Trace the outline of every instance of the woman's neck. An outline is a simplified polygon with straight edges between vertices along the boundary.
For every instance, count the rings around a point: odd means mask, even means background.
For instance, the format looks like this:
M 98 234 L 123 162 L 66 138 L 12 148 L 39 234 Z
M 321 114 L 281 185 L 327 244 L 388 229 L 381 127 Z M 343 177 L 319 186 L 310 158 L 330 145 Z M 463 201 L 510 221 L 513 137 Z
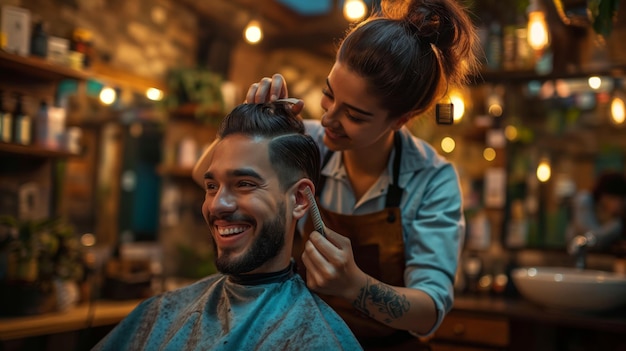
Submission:
M 360 199 L 365 192 L 373 185 L 387 166 L 390 155 L 393 148 L 393 132 L 388 135 L 390 136 L 382 137 L 380 141 L 371 145 L 366 148 L 353 150 L 347 150 L 342 152 L 343 161 L 348 177 L 355 193 L 356 198 Z

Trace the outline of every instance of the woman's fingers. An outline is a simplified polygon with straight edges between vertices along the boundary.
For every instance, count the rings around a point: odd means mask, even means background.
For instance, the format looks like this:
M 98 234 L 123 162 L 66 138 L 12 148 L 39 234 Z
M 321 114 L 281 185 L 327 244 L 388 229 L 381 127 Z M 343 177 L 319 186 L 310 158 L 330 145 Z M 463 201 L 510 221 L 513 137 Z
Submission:
M 275 101 L 275 100 L 288 97 L 288 91 L 286 83 L 281 74 L 274 74 L 271 78 L 267 77 L 262 78 L 259 82 L 252 84 L 249 88 L 246 95 L 245 103 L 261 103 Z
M 259 103 L 272 102 L 280 99 L 289 98 L 287 84 L 283 76 L 277 73 L 272 76 L 271 78 L 267 77 L 262 78 L 259 82 L 253 83 L 249 88 L 246 95 L 245 103 Z M 304 107 L 304 101 L 299 99 L 295 104 L 291 105 L 292 112 L 297 115 L 297 114 L 301 113 Z
M 288 91 L 287 87 L 286 82 L 281 74 L 273 74 L 270 87 L 270 101 L 274 101 L 278 99 L 287 98 L 288 96 Z

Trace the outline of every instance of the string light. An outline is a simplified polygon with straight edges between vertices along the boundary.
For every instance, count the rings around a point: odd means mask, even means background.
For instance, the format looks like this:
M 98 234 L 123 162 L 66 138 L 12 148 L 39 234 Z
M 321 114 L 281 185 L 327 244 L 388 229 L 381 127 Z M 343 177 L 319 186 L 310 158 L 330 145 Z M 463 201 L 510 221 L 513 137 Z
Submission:
M 117 95 L 116 91 L 113 88 L 109 87 L 104 87 L 100 92 L 99 97 L 100 101 L 104 104 L 106 105 L 110 105 L 116 101 Z
M 547 182 L 551 177 L 551 167 L 548 158 L 544 157 L 545 158 L 542 158 L 537 168 L 536 173 L 537 179 L 541 182 Z
M 454 107 L 453 114 L 453 118 L 455 122 L 459 122 L 463 117 L 465 112 L 465 101 L 464 101 L 462 93 L 459 91 L 455 90 L 451 92 L 450 97 L 450 101 L 453 105 Z
M 344 2 L 343 13 L 345 18 L 350 21 L 358 21 L 365 17 L 366 12 L 367 12 L 365 3 L 361 0 L 347 0 Z
M 259 21 L 255 20 L 251 20 L 245 29 L 244 33 L 244 37 L 248 43 L 252 44 L 256 44 L 260 42 L 261 41 L 263 37 L 263 33 Z
M 441 140 L 441 147 L 443 151 L 447 153 L 451 153 L 455 148 L 456 147 L 456 143 L 454 139 L 451 137 L 447 137 L 449 136 L 445 137 Z
M 149 99 L 153 101 L 158 101 L 162 100 L 163 96 L 163 91 L 159 90 L 161 89 L 154 88 L 150 88 L 146 90 L 146 97 Z

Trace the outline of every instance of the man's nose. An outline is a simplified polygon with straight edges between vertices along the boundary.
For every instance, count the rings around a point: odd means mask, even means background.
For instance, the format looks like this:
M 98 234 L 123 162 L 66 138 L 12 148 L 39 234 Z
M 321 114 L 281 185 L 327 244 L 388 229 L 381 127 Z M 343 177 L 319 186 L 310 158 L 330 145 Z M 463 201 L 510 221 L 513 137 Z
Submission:
M 215 195 L 209 204 L 209 211 L 214 215 L 218 215 L 221 213 L 226 213 L 235 211 L 236 207 L 236 199 L 230 191 L 226 188 L 222 187 Z

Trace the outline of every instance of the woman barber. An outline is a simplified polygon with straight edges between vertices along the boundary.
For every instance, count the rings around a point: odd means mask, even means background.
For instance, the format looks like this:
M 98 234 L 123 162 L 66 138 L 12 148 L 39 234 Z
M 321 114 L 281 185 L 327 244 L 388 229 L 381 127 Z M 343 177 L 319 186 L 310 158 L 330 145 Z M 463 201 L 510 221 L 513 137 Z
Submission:
M 433 333 L 453 304 L 453 286 L 461 240 L 465 230 L 459 181 L 455 168 L 424 141 L 414 137 L 404 125 L 413 118 L 429 110 L 443 98 L 449 87 L 463 83 L 476 65 L 476 38 L 475 29 L 465 9 L 454 0 L 420 1 L 382 1 L 381 11 L 353 28 L 342 41 L 333 66 L 327 78 L 321 103 L 324 113 L 321 120 L 305 120 L 307 131 L 319 144 L 324 158 L 321 183 L 316 195 L 326 228 L 324 236 L 314 230 L 310 219 L 304 222 L 301 264 L 306 270 L 307 285 L 322 296 L 344 318 L 365 349 L 414 349 L 421 342 L 414 336 L 427 336 Z M 247 92 L 247 102 L 260 102 L 288 97 L 286 81 L 278 74 L 252 85 Z M 299 102 L 293 109 L 300 110 L 303 104 Z M 194 172 L 195 180 L 202 176 Z

